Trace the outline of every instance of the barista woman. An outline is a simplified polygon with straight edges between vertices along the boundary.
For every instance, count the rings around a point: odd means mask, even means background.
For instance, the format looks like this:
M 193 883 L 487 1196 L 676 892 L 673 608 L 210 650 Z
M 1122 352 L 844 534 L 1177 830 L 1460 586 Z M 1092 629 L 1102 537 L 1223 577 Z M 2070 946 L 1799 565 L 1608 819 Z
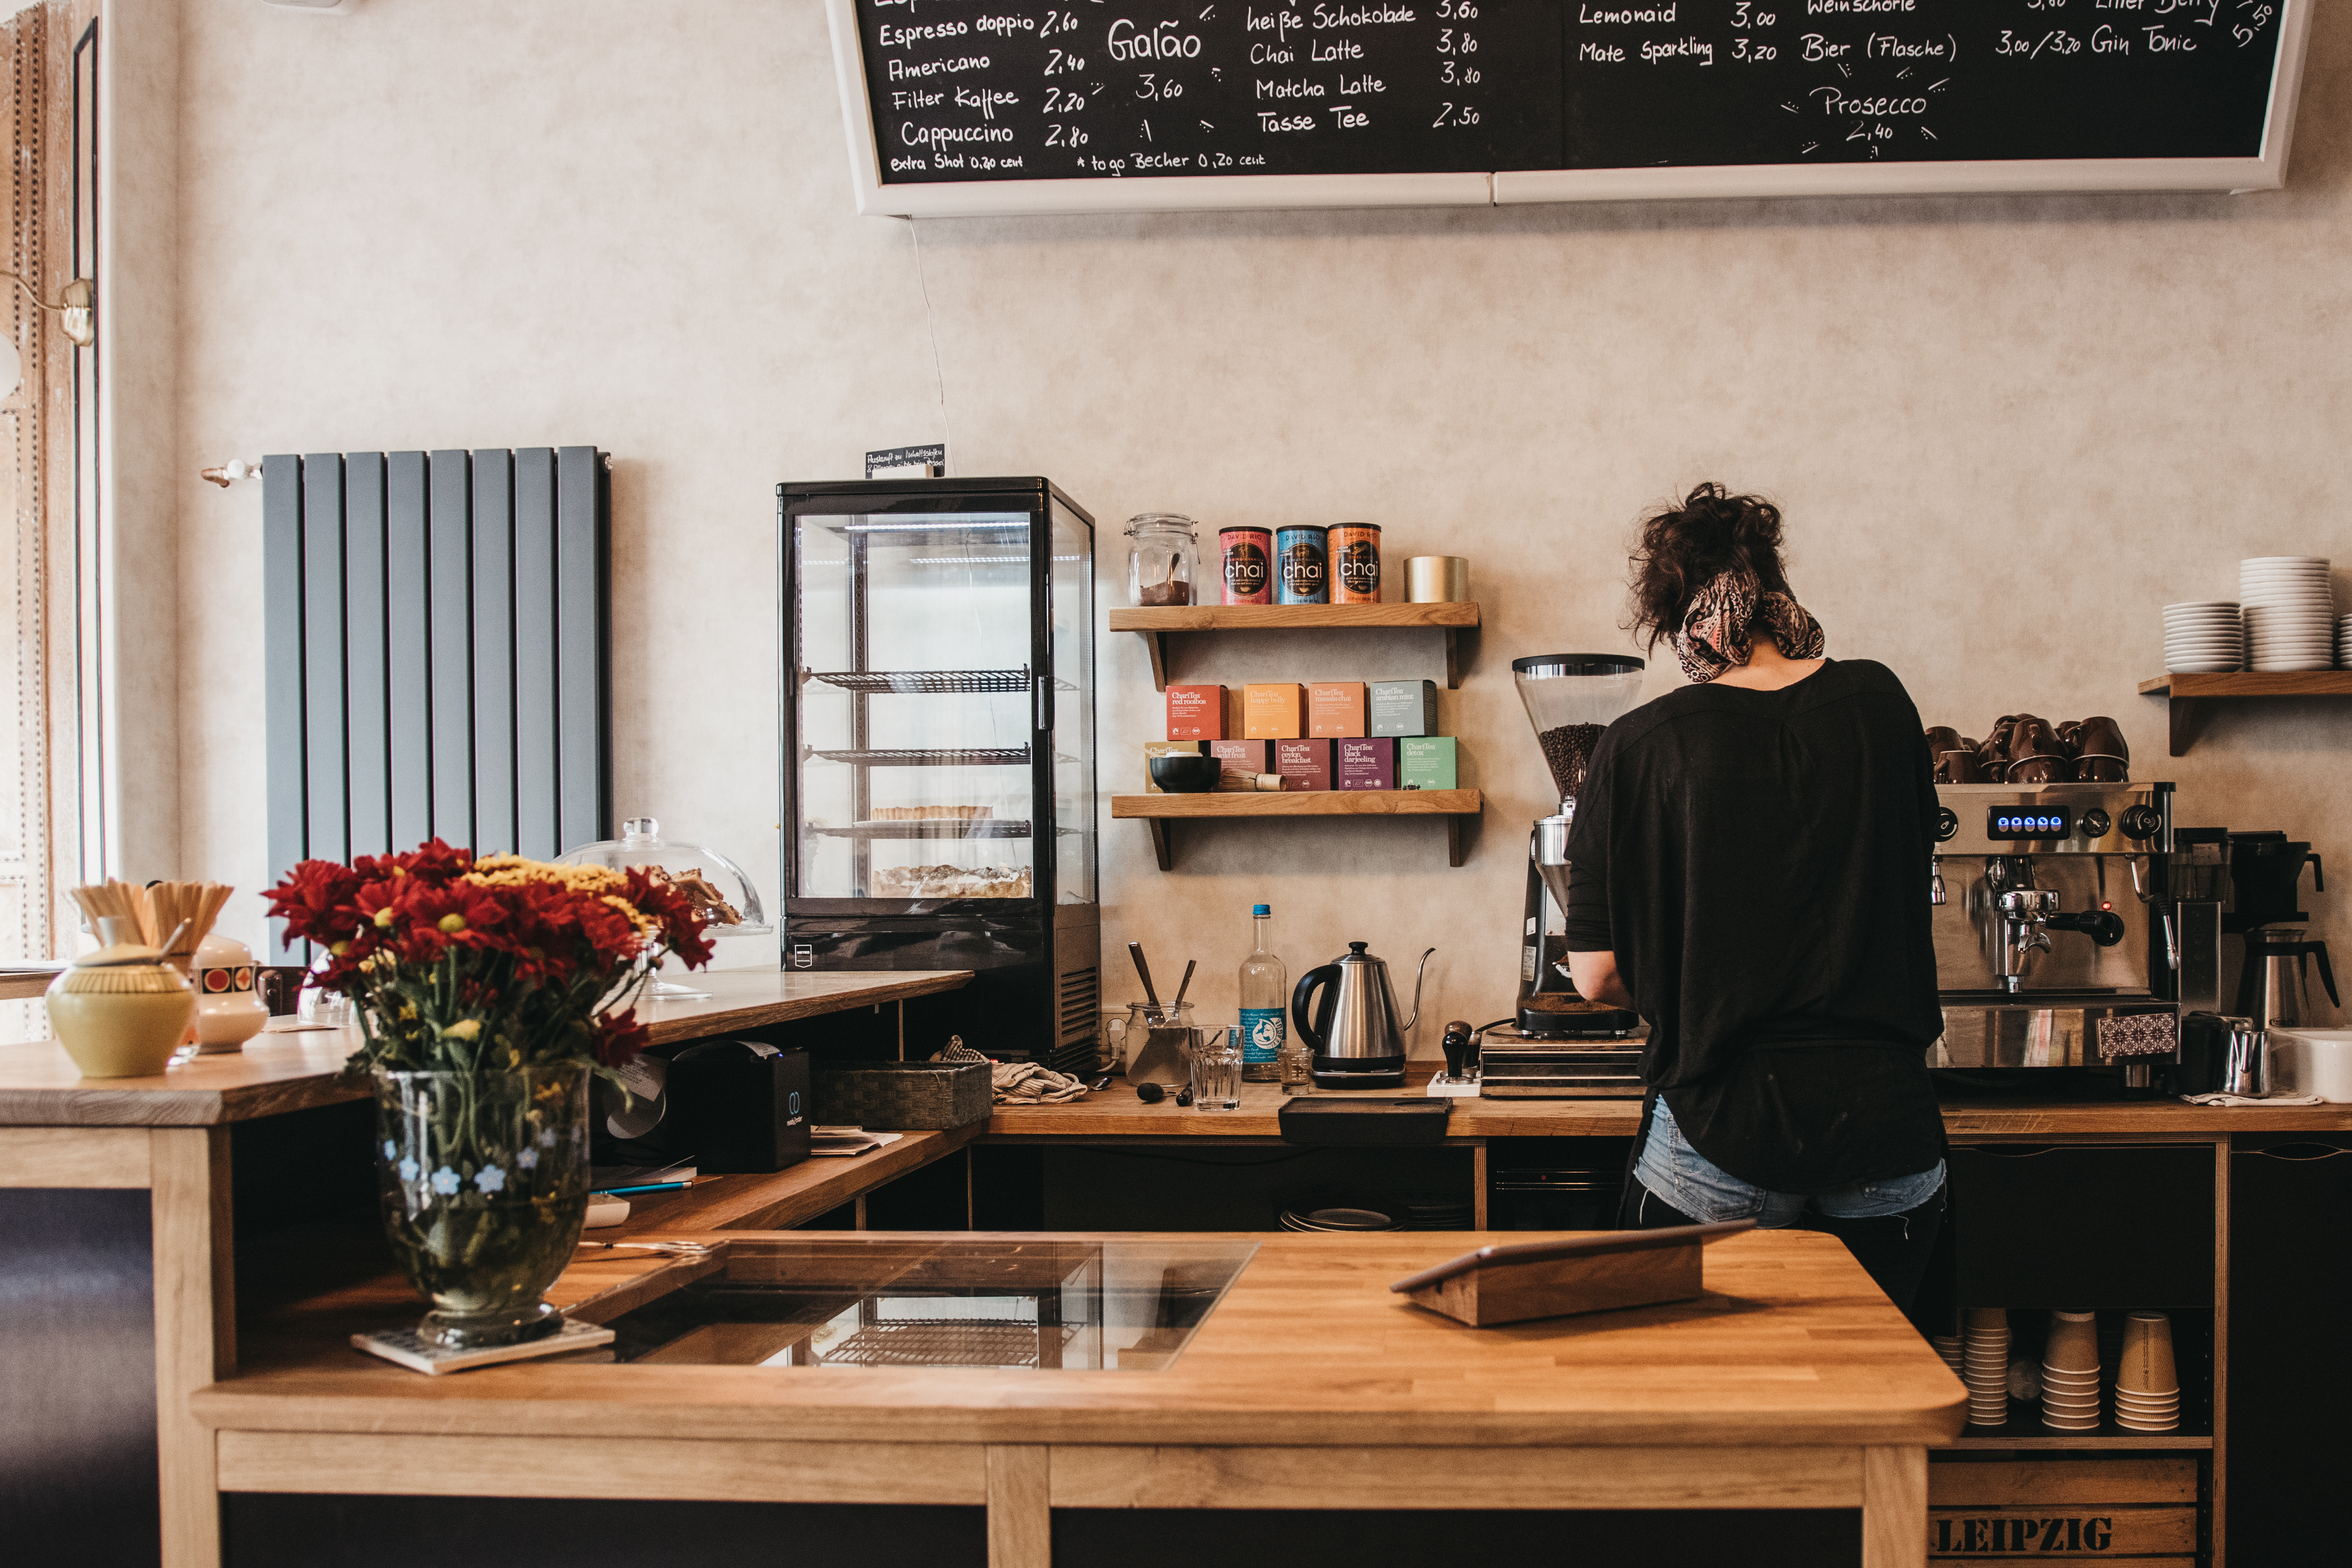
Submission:
M 1770 503 L 1706 484 L 1645 522 L 1633 585 L 1636 632 L 1671 642 L 1691 683 L 1617 720 L 1595 746 L 1568 849 L 1572 873 L 1566 930 L 1572 973 L 1584 996 L 1635 1009 L 1652 1029 L 1643 1061 L 1649 1097 L 1623 1223 L 1639 1228 L 1753 1217 L 1768 1227 L 1797 1226 L 1838 1236 L 1899 1308 L 1909 1309 L 1933 1249 L 1944 1208 L 1943 1129 L 1923 1055 L 1940 1032 L 1927 885 L 1937 801 L 1916 710 L 1895 674 L 1874 661 L 1826 659 L 1822 628 L 1790 595 L 1780 560 L 1781 517 Z

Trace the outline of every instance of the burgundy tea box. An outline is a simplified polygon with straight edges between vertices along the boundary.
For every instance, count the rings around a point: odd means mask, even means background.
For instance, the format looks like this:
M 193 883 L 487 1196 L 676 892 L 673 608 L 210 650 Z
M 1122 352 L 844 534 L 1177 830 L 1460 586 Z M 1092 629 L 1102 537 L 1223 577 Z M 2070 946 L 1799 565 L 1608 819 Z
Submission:
M 1388 790 L 1396 788 L 1397 741 L 1391 738 L 1342 739 L 1331 743 L 1337 747 L 1336 776 L 1333 787 L 1341 790 Z
M 1286 790 L 1327 791 L 1333 788 L 1333 750 L 1336 742 L 1328 739 L 1298 738 L 1274 741 L 1274 772 L 1283 776 Z
M 1216 741 L 1227 736 L 1225 689 L 1222 685 L 1170 685 L 1166 689 L 1168 740 Z
M 1326 738 L 1362 737 L 1368 734 L 1366 685 L 1361 682 L 1317 682 L 1307 687 L 1308 735 Z
M 1220 760 L 1223 773 L 1240 772 L 1255 774 L 1279 772 L 1273 764 L 1272 751 L 1276 742 L 1265 740 L 1227 739 L 1208 742 L 1207 752 Z

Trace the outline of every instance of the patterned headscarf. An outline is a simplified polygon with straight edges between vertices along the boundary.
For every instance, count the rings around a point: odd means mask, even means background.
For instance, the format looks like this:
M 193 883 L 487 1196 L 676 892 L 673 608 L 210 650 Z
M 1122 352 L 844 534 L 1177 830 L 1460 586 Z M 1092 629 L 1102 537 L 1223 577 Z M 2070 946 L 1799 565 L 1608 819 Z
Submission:
M 1683 671 L 1695 684 L 1710 681 L 1730 668 L 1749 663 L 1754 632 L 1760 625 L 1790 659 L 1810 659 L 1822 656 L 1826 637 L 1821 625 L 1785 592 L 1759 592 L 1757 578 L 1745 571 L 1723 573 L 1703 587 L 1687 606 L 1682 626 L 1672 637 Z

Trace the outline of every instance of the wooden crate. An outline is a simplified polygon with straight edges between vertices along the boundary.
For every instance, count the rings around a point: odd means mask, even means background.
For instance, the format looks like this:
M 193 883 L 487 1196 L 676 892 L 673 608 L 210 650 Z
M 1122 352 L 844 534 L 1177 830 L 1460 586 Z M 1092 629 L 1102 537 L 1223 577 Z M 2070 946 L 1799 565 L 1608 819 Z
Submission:
M 2126 1560 L 2135 1568 L 2193 1568 L 2198 1539 L 2198 1460 L 2192 1456 L 2104 1459 L 1936 1462 L 1929 1466 L 1928 1552 L 1937 1562 L 2028 1557 L 2045 1564 Z

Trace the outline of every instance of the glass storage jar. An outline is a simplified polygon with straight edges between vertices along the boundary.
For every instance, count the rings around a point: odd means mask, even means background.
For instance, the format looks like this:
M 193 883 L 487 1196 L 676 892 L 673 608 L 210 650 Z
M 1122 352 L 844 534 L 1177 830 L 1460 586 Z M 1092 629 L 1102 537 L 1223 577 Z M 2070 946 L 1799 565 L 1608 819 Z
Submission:
M 1152 513 L 1132 517 L 1124 533 L 1130 540 L 1128 577 L 1130 604 L 1140 606 L 1189 605 L 1202 601 L 1195 586 L 1198 581 L 1197 523 L 1182 515 Z

